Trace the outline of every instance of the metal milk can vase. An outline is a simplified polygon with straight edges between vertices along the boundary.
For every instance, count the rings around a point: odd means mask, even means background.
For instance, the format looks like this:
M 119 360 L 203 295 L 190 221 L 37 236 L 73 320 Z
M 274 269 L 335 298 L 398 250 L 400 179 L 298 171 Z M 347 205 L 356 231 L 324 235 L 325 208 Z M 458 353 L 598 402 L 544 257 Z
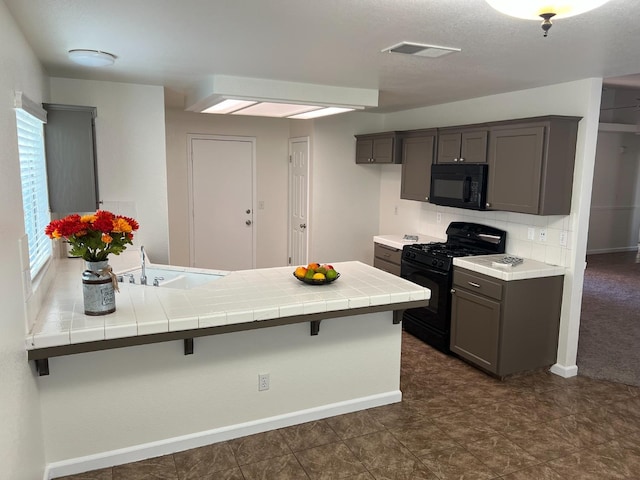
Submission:
M 116 278 L 108 264 L 108 260 L 94 262 L 86 261 L 86 269 L 82 274 L 84 309 L 84 314 L 95 316 L 104 315 L 115 312 L 115 293 L 118 289 Z

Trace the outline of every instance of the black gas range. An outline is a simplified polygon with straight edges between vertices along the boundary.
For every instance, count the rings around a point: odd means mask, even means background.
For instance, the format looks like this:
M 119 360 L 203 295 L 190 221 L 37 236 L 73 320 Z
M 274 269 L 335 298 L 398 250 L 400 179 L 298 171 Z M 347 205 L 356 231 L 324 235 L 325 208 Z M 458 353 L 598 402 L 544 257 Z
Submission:
M 452 222 L 447 229 L 447 242 L 406 245 L 403 249 L 401 264 L 401 276 L 431 290 L 431 298 L 428 306 L 406 310 L 403 317 L 403 329 L 443 352 L 449 353 L 451 313 L 451 291 L 453 275 L 453 259 L 457 257 L 505 253 L 506 232 L 490 226 L 466 222 Z

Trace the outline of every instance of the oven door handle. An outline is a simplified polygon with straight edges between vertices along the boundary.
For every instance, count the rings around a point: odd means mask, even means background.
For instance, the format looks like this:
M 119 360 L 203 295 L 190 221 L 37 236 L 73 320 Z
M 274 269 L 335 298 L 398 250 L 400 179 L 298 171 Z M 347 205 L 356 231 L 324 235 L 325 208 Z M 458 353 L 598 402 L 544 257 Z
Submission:
M 419 264 L 406 260 L 402 259 L 401 264 L 401 271 L 402 269 L 402 264 L 408 265 L 406 266 L 412 270 L 408 273 L 409 275 L 415 273 L 436 275 L 440 277 L 446 277 L 450 274 L 447 271 L 435 270 L 423 264 Z M 401 276 L 404 278 L 407 276 L 403 273 Z

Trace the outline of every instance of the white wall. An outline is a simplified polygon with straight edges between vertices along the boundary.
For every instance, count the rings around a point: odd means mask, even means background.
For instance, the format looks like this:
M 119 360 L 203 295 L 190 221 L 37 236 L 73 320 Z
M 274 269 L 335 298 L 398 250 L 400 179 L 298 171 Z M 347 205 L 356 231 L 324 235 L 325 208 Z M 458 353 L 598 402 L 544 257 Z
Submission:
M 576 360 L 582 290 L 588 230 L 589 209 L 594 163 L 602 79 L 586 79 L 580 81 L 480 98 L 390 114 L 385 117 L 385 131 L 458 125 L 553 114 L 583 117 L 578 132 L 571 212 L 570 216 L 552 216 L 546 217 L 498 212 L 475 212 L 442 207 L 399 200 L 400 166 L 389 166 L 382 171 L 380 203 L 380 225 L 382 234 L 419 232 L 444 238 L 446 227 L 451 220 L 469 220 L 496 226 L 507 231 L 507 251 L 516 254 L 566 267 L 558 353 L 557 373 L 570 375 L 577 373 Z M 547 229 L 547 242 L 527 241 L 528 227 Z M 567 248 L 560 246 L 559 235 L 562 230 L 569 232 Z M 442 213 L 442 222 L 437 224 L 437 212 Z M 393 214 L 398 205 L 398 215 Z
M 374 114 L 351 113 L 315 120 L 311 171 L 312 179 L 311 192 L 309 261 L 330 262 L 356 260 L 371 264 L 373 259 L 373 246 L 372 237 L 378 234 L 381 165 L 355 165 L 355 134 L 379 131 L 382 127 L 382 116 Z
M 401 326 L 392 324 L 391 311 L 322 321 L 319 335 L 311 337 L 309 323 L 304 323 L 194 339 L 194 355 L 184 356 L 182 341 L 89 353 L 50 359 L 51 376 L 39 378 L 44 422 L 44 434 L 48 462 L 57 462 L 144 444 L 192 434 L 335 403 L 399 390 Z M 270 373 L 270 390 L 258 392 L 258 374 Z
M 30 480 L 42 478 L 44 467 L 44 450 L 38 389 L 32 369 L 27 362 L 24 343 L 25 333 L 25 300 L 23 296 L 18 241 L 24 233 L 24 228 L 15 114 L 14 109 L 14 91 L 22 91 L 34 102 L 44 101 L 48 92 L 44 72 L 28 44 L 8 12 L 4 2 L 0 2 L 0 144 L 2 153 L 0 157 L 0 261 L 1 269 L 0 288 L 0 400 L 0 477 L 15 480 Z
M 164 107 L 164 92 L 163 87 L 60 78 L 50 78 L 51 103 L 92 106 L 97 107 L 96 132 L 98 175 L 100 197 L 103 202 L 101 208 L 132 217 L 139 221 L 140 228 L 134 241 L 136 246 L 143 245 L 155 263 L 167 263 L 169 250 Z
M 189 203 L 187 152 L 187 134 L 203 134 L 256 137 L 256 182 L 257 200 L 263 202 L 265 208 L 256 210 L 255 217 L 257 231 L 256 264 L 257 268 L 287 265 L 287 224 L 289 120 L 268 118 L 203 114 L 188 112 L 173 108 L 166 108 L 166 128 L 169 211 L 170 264 L 189 266 L 189 238 L 188 207 Z
M 640 226 L 640 137 L 632 133 L 601 131 L 598 134 L 588 242 L 587 247 L 588 253 L 598 253 L 633 250 L 638 249 Z

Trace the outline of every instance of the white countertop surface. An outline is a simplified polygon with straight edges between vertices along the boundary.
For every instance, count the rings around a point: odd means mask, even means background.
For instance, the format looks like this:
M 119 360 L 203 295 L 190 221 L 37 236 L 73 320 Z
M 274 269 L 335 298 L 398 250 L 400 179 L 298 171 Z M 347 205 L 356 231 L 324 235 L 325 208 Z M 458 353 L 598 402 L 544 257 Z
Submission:
M 294 267 L 270 268 L 229 272 L 224 277 L 187 290 L 125 283 L 119 283 L 120 292 L 116 294 L 116 313 L 100 316 L 88 316 L 84 314 L 81 274 L 85 263 L 80 259 L 60 259 L 58 272 L 34 325 L 26 339 L 26 349 L 33 349 L 174 331 L 220 326 L 317 313 L 426 300 L 431 296 L 430 290 L 396 276 L 357 261 L 333 263 L 341 278 L 328 285 L 305 285 L 293 276 Z M 115 272 L 138 265 L 139 258 L 132 255 L 129 264 L 123 256 L 109 260 Z M 202 272 L 202 269 L 178 268 L 182 270 Z M 162 265 L 148 265 L 148 268 L 162 268 Z
M 421 234 L 415 234 L 411 233 L 408 235 L 418 235 L 418 240 L 407 240 L 403 239 L 403 235 L 384 235 L 374 236 L 374 242 L 394 248 L 401 250 L 405 245 L 414 244 L 421 244 L 435 242 L 443 242 L 447 240 L 427 235 Z
M 498 267 L 492 265 L 493 262 L 503 257 L 508 254 L 496 254 L 492 255 L 474 256 L 454 258 L 453 261 L 454 266 L 460 267 L 496 278 L 507 281 L 564 275 L 566 269 L 561 266 L 550 265 L 536 260 L 524 259 L 522 263 L 514 266 Z

